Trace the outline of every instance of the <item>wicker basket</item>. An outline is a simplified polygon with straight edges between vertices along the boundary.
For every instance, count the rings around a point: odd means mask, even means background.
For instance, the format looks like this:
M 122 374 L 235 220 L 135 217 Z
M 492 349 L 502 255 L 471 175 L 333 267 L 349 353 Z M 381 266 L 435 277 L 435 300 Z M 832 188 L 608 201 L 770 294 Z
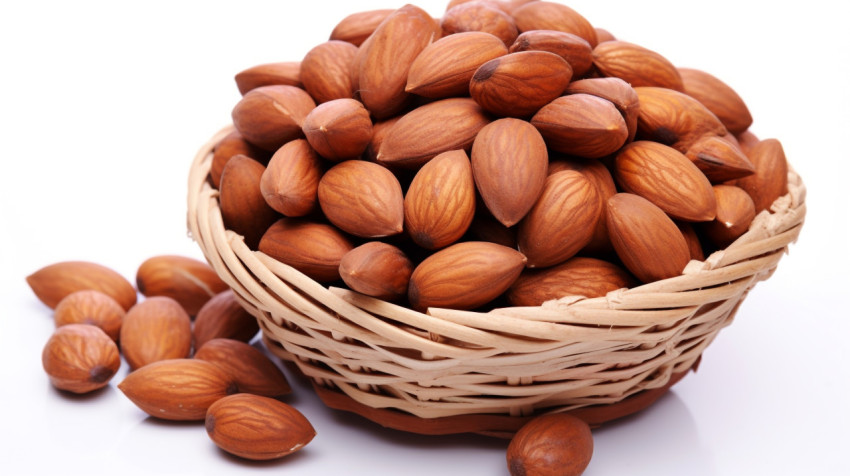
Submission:
M 290 267 L 247 247 L 237 233 L 224 229 L 216 190 L 208 182 L 213 147 L 233 128 L 227 126 L 200 149 L 190 169 L 187 226 L 209 262 L 244 305 L 259 320 L 267 348 L 308 376 L 321 399 L 330 407 L 352 411 L 387 427 L 424 434 L 477 433 L 508 436 L 535 414 L 568 411 L 595 425 L 644 409 L 697 364 L 703 352 L 722 328 L 730 324 L 742 300 L 757 282 L 770 277 L 787 248 L 799 235 L 805 216 L 805 187 L 796 173 L 789 171 L 789 193 L 772 204 L 772 213 L 759 213 L 748 232 L 726 249 L 712 254 L 704 262 L 691 261 L 681 276 L 614 292 L 600 298 L 567 297 L 540 307 L 504 308 L 485 313 L 438 309 L 425 314 L 339 288 L 323 286 Z

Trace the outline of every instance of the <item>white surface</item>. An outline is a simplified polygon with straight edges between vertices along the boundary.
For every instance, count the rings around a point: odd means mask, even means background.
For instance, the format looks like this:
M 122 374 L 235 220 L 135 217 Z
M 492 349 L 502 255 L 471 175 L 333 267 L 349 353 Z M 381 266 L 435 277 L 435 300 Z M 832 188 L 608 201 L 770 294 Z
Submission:
M 0 8 L 0 129 L 4 167 L 0 194 L 0 474 L 183 474 L 505 475 L 504 441 L 468 436 L 424 437 L 383 430 L 357 417 L 325 409 L 310 390 L 298 384 L 289 401 L 306 414 L 319 434 L 300 454 L 272 463 L 252 464 L 227 456 L 212 444 L 201 425 L 164 423 L 147 418 L 114 387 L 127 372 L 125 365 L 106 390 L 87 397 L 69 397 L 52 389 L 40 366 L 41 348 L 52 330 L 52 314 L 28 289 L 23 278 L 43 265 L 78 258 L 106 264 L 132 279 L 137 266 L 147 257 L 167 252 L 202 257 L 185 232 L 186 171 L 197 148 L 226 123 L 238 96 L 232 77 L 236 72 L 259 63 L 300 59 L 310 47 L 324 40 L 338 20 L 352 11 L 402 5 L 394 1 L 314 2 L 4 2 Z M 848 319 L 848 160 L 850 39 L 837 2 L 775 2 L 765 11 L 762 2 L 604 2 L 580 0 L 567 2 L 597 26 L 662 53 L 677 65 L 703 68 L 728 82 L 746 99 L 755 118 L 754 131 L 761 137 L 778 137 L 808 187 L 808 218 L 801 237 L 770 280 L 756 286 L 735 320 L 706 351 L 699 372 L 688 376 L 650 410 L 595 432 L 595 454 L 586 475 L 751 475 L 850 474 L 848 459 Z M 418 5 L 439 16 L 445 1 L 421 1 Z

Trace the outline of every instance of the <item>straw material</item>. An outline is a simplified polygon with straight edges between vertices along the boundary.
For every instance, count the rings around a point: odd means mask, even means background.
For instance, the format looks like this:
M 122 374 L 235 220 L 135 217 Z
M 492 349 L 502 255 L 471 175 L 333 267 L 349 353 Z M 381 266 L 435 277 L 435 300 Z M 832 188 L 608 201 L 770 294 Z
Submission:
M 536 307 L 511 307 L 485 313 L 430 308 L 428 315 L 344 289 L 323 286 L 290 267 L 247 247 L 240 236 L 224 228 L 216 190 L 208 182 L 213 146 L 233 129 L 227 126 L 200 149 L 190 169 L 188 200 L 188 225 L 192 236 L 217 272 L 260 323 L 268 348 L 309 377 L 327 404 L 359 413 L 384 425 L 419 432 L 451 433 L 463 431 L 492 432 L 516 430 L 518 423 L 503 425 L 504 416 L 522 421 L 543 412 L 580 411 L 634 403 L 597 419 L 601 422 L 626 412 L 647 394 L 641 409 L 693 367 L 721 329 L 730 324 L 743 298 L 756 283 L 770 277 L 788 246 L 798 238 L 805 217 L 805 188 L 796 172 L 789 172 L 789 193 L 755 218 L 749 231 L 726 249 L 712 254 L 704 262 L 691 261 L 681 276 L 612 292 L 604 297 L 589 299 L 571 296 Z M 429 430 L 428 422 L 461 422 Z

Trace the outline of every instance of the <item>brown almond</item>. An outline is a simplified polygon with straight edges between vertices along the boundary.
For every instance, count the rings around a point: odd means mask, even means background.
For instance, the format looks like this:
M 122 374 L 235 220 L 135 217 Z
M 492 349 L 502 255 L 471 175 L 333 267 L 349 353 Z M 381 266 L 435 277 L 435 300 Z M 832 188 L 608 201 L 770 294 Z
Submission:
M 633 87 L 648 86 L 661 87 L 675 90 L 680 92 L 684 90 L 682 80 L 676 67 L 668 60 L 657 52 L 635 44 L 619 40 L 605 42 L 596 46 L 593 51 L 593 64 L 602 76 L 620 78 L 629 83 Z
M 237 391 L 237 387 L 228 374 L 213 363 L 197 359 L 170 359 L 152 363 L 132 372 L 117 386 L 136 406 L 149 415 L 160 419 L 182 421 L 204 421 L 208 408 L 216 401 Z
M 746 131 L 752 123 L 753 119 L 748 108 L 742 98 L 726 83 L 705 71 L 689 68 L 678 68 L 684 87 L 683 92 L 695 98 L 708 108 L 723 124 L 731 133 L 736 134 Z
M 251 144 L 244 139 L 238 131 L 233 131 L 223 138 L 213 149 L 213 159 L 210 171 L 210 178 L 214 187 L 218 189 L 220 185 L 221 174 L 227 162 L 233 157 L 237 155 L 244 155 L 253 159 L 261 163 L 266 163 L 269 157 L 269 152 L 261 149 Z
M 148 298 L 137 304 L 127 312 L 120 333 L 121 352 L 131 369 L 136 369 L 156 361 L 189 357 L 192 347 L 192 334 L 190 317 L 179 303 L 172 298 L 161 296 Z
M 324 167 L 321 159 L 305 139 L 296 139 L 285 144 L 275 152 L 261 176 L 260 185 L 260 190 L 265 201 L 274 210 L 286 216 L 295 217 L 307 215 L 318 208 L 318 199 L 317 194 L 319 181 L 324 171 Z
M 352 82 L 351 73 L 358 50 L 357 46 L 345 41 L 331 40 L 315 46 L 307 53 L 301 62 L 301 73 L 300 77 L 305 89 L 318 105 L 333 99 L 352 98 L 356 87 Z
M 518 277 L 525 264 L 525 257 L 514 249 L 492 243 L 475 241 L 457 243 L 434 253 L 424 260 L 415 268 L 411 277 L 408 294 L 411 305 L 414 309 L 424 311 L 430 307 L 458 309 L 473 309 L 484 305 L 502 294 Z
M 194 316 L 207 301 L 220 292 L 228 288 L 215 271 L 207 262 L 185 256 L 173 255 L 159 255 L 147 259 L 139 266 L 136 276 L 137 290 L 147 297 L 158 296 L 167 296 L 177 301 L 186 311 L 190 316 Z
M 291 388 L 284 374 L 262 351 L 243 341 L 226 338 L 214 338 L 204 343 L 195 353 L 195 358 L 213 363 L 227 373 L 235 383 L 239 392 L 248 393 L 270 397 L 279 397 L 291 393 Z
M 745 155 L 749 156 L 750 150 L 761 141 L 752 131 L 748 129 L 748 130 L 734 135 L 738 145 L 741 150 Z
M 623 288 L 629 288 L 637 284 L 636 280 L 623 268 L 608 261 L 587 257 L 574 257 L 557 266 L 540 270 L 526 269 L 508 291 L 507 296 L 509 303 L 514 306 L 539 306 L 547 301 L 570 296 L 583 296 L 589 298 L 601 297 L 612 291 Z
M 129 281 L 120 274 L 112 269 L 96 263 L 85 261 L 64 261 L 45 266 L 26 277 L 26 281 L 38 299 L 53 310 L 63 298 L 76 291 L 91 289 L 101 291 L 114 299 L 126 310 L 132 307 L 137 301 L 137 291 Z
M 205 417 L 205 427 L 209 437 L 222 450 L 245 459 L 265 461 L 280 458 L 300 450 L 312 440 L 316 433 L 309 421 L 295 408 L 281 401 L 266 397 L 248 394 L 237 394 L 222 398 L 210 406 Z
M 784 149 L 780 141 L 776 139 L 764 139 L 750 149 L 748 156 L 755 168 L 755 174 L 737 180 L 734 184 L 745 190 L 753 200 L 757 214 L 763 210 L 769 210 L 774 201 L 788 192 L 787 182 L 788 166 Z
M 374 31 L 381 22 L 395 10 L 392 9 L 378 9 L 358 12 L 349 15 L 344 18 L 335 26 L 330 35 L 329 40 L 335 40 L 346 41 L 356 46 L 360 46 Z
M 706 237 L 718 248 L 725 248 L 747 231 L 756 214 L 755 204 L 747 192 L 737 186 L 727 185 L 714 185 L 714 189 L 717 205 L 717 211 L 715 220 L 704 224 L 702 229 Z
M 571 82 L 564 93 L 569 94 L 588 94 L 611 101 L 620 112 L 624 118 L 628 132 L 627 143 L 635 139 L 640 108 L 640 102 L 636 91 L 626 82 L 618 78 L 590 78 Z
M 90 289 L 72 292 L 59 302 L 54 310 L 54 322 L 57 328 L 69 324 L 89 324 L 100 328 L 114 341 L 118 340 L 121 326 L 126 312 L 120 304 L 112 297 L 100 291 Z
M 548 267 L 562 263 L 573 256 L 590 242 L 603 209 L 599 193 L 594 185 L 582 174 L 575 171 L 568 170 L 555 173 L 547 177 L 543 192 L 529 212 L 518 226 L 518 250 L 527 257 L 527 267 L 532 268 Z
M 506 463 L 511 476 L 540 475 L 581 476 L 591 462 L 593 451 L 593 435 L 589 424 L 577 416 L 565 413 L 547 413 L 532 418 L 519 429 L 511 439 L 506 451 Z
M 372 129 L 373 133 L 369 143 L 364 154 L 365 159 L 375 162 L 381 146 L 386 135 L 389 131 L 403 116 L 395 116 L 391 118 L 374 123 Z
M 42 352 L 42 365 L 52 385 L 59 389 L 79 394 L 88 393 L 106 386 L 120 367 L 120 357 L 117 345 L 103 330 L 93 325 L 74 323 L 58 327 L 47 341 Z
M 413 266 L 411 261 L 402 250 L 397 247 L 384 242 L 372 241 L 356 247 L 344 255 L 340 263 L 339 270 L 342 280 L 354 291 L 383 300 L 395 301 L 406 295 Z
M 235 75 L 235 81 L 240 94 L 244 95 L 249 91 L 258 87 L 273 85 L 286 85 L 298 87 L 303 87 L 300 78 L 300 74 L 301 66 L 300 62 L 276 62 L 272 63 L 259 64 L 241 71 Z
M 627 269 L 642 282 L 647 283 L 680 275 L 690 259 L 690 252 L 687 243 L 676 225 L 665 212 L 644 198 L 630 193 L 619 193 L 608 200 L 606 212 L 609 233 L 616 252 Z
M 315 106 L 315 102 L 305 90 L 294 86 L 283 85 L 260 86 L 246 93 L 233 109 L 231 115 L 235 128 L 248 142 L 268 151 L 274 151 L 288 141 L 301 137 L 302 133 L 301 128 L 304 118 Z
M 693 223 L 674 220 L 674 221 L 684 237 L 686 241 L 690 254 L 691 260 L 703 261 L 705 260 L 705 256 L 701 239 Z
M 600 158 L 615 152 L 625 144 L 629 134 L 628 128 L 622 115 L 611 101 L 587 94 L 572 94 L 573 95 L 559 97 L 541 108 L 532 118 L 530 122 L 540 131 L 550 149 L 559 152 L 585 158 Z
M 706 135 L 692 143 L 685 154 L 703 173 L 712 183 L 721 183 L 754 174 L 754 166 L 737 145 L 725 137 Z
M 334 161 L 357 158 L 363 153 L 370 142 L 372 135 L 372 123 L 369 113 L 359 101 L 349 98 L 330 100 L 319 105 L 308 114 L 302 126 L 306 138 L 315 151 L 325 158 Z
M 221 213 L 225 228 L 233 231 L 243 237 L 246 245 L 251 249 L 255 249 L 263 233 L 278 217 L 278 213 L 268 205 L 263 195 L 260 184 L 266 168 L 260 163 L 244 155 L 237 155 L 229 160 L 222 173 L 219 197 Z
M 335 227 L 327 224 L 308 221 L 296 218 L 282 218 L 273 224 L 266 232 L 260 241 L 258 250 L 279 261 L 296 269 L 311 278 L 322 283 L 329 282 L 339 279 L 339 264 L 342 257 L 354 247 L 347 237 Z
M 236 299 L 234 292 L 228 289 L 211 298 L 199 311 L 194 321 L 192 330 L 195 348 L 199 349 L 207 342 L 216 338 L 222 338 L 233 339 L 249 343 L 259 331 L 259 325 L 257 319 L 244 308 Z
M 548 155 L 545 142 L 536 128 L 526 121 L 510 118 L 504 118 L 492 122 L 480 130 L 473 144 L 471 157 L 472 171 L 476 187 L 483 201 L 494 217 L 507 227 L 515 225 L 527 214 L 542 192 L 546 180 L 548 165 Z
M 584 39 L 594 48 L 597 44 L 596 31 L 587 19 L 571 8 L 559 3 L 544 1 L 533 1 L 520 6 L 511 11 L 520 33 L 532 30 L 550 30 L 561 31 L 574 34 Z
M 427 46 L 417 57 L 411 65 L 405 90 L 410 93 L 431 98 L 441 98 L 468 95 L 469 83 L 478 67 L 490 60 L 505 55 L 508 51 L 505 45 L 499 38 L 484 32 L 473 31 L 460 33 L 444 37 Z
M 469 84 L 469 92 L 472 98 L 487 111 L 499 116 L 516 117 L 529 117 L 563 93 L 572 78 L 572 69 L 565 60 L 556 54 L 543 51 L 525 51 L 508 54 L 486 62 L 476 70 Z
M 494 5 L 483 2 L 468 2 L 450 8 L 443 14 L 440 25 L 444 37 L 463 32 L 479 31 L 489 33 L 499 38 L 505 46 L 511 45 L 516 39 L 518 35 L 517 27 L 512 17 Z
M 710 221 L 714 219 L 716 206 L 711 184 L 698 168 L 685 156 L 671 147 L 651 141 L 636 141 L 626 146 L 616 156 L 613 175 L 621 190 L 642 196 L 663 210 L 673 218 L 693 222 Z
M 597 34 L 597 38 L 599 43 L 610 41 L 614 41 L 617 39 L 611 32 L 604 28 L 596 27 L 595 30 Z
M 638 122 L 638 138 L 652 140 L 672 147 L 685 154 L 692 144 L 706 135 L 724 136 L 727 132 L 723 125 L 716 116 L 697 100 L 683 93 L 670 89 L 658 87 L 635 87 L 640 103 Z
M 592 66 L 592 49 L 589 43 L 584 39 L 575 34 L 551 30 L 532 30 L 521 33 L 510 47 L 510 53 L 525 51 L 545 51 L 559 55 L 570 64 L 575 79 L 586 74 Z

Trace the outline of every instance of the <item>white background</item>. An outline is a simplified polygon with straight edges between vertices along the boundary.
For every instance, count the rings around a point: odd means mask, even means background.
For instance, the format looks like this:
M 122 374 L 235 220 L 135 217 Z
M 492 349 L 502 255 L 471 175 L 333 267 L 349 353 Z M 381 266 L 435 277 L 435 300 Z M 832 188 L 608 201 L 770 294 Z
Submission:
M 53 390 L 41 368 L 40 352 L 53 327 L 51 312 L 33 297 L 24 276 L 52 262 L 81 258 L 106 264 L 132 279 L 144 258 L 165 253 L 203 257 L 186 233 L 186 181 L 190 162 L 199 146 L 227 122 L 239 96 L 232 78 L 236 72 L 259 63 L 300 59 L 313 46 L 325 40 L 338 20 L 355 11 L 403 5 L 389 1 L 244 1 L 234 2 L 150 2 L 64 1 L 4 2 L 0 10 L 0 178 L 0 474 L 181 474 L 507 475 L 503 453 L 508 442 L 473 436 L 423 437 L 385 430 L 358 417 L 325 409 L 310 390 L 291 378 L 296 392 L 288 399 L 312 421 L 319 435 L 302 452 L 280 461 L 256 464 L 226 456 L 208 439 L 202 425 L 161 422 L 147 418 L 114 387 L 128 373 L 125 365 L 106 390 L 87 397 L 70 397 Z M 698 373 L 689 375 L 651 409 L 595 432 L 595 453 L 586 475 L 849 475 L 848 358 L 848 200 L 850 40 L 839 2 L 682 2 L 674 1 L 606 2 L 577 0 L 568 3 L 596 25 L 661 53 L 677 65 L 706 69 L 733 86 L 747 102 L 755 118 L 753 129 L 760 137 L 777 137 L 808 187 L 808 218 L 801 236 L 769 281 L 758 284 L 732 323 L 707 350 Z M 438 17 L 446 2 L 422 1 L 417 4 Z

